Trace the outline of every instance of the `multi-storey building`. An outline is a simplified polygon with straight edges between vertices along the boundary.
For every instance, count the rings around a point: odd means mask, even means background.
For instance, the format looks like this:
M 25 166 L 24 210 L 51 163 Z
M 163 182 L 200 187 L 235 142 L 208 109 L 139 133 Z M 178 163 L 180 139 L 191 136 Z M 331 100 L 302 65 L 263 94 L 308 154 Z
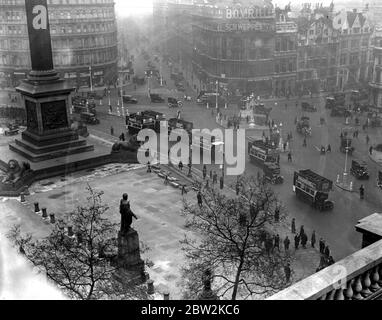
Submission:
M 48 7 L 52 40 L 54 63 L 56 70 L 60 72 L 62 77 L 67 79 L 75 86 L 90 86 L 90 70 L 91 72 L 93 85 L 101 85 L 115 82 L 117 75 L 117 59 L 118 55 L 117 40 L 117 32 L 113 0 L 48 0 Z M 30 68 L 29 46 L 26 22 L 25 7 L 25 0 L 0 0 L 0 86 L 5 87 L 12 87 L 17 86 L 20 80 L 25 78 Z
M 371 103 L 380 108 L 382 108 L 382 25 L 380 25 L 375 28 L 375 32 L 373 41 L 372 45 L 373 55 L 373 66 L 371 80 L 369 84 L 371 89 Z
M 340 32 L 339 38 L 340 42 L 339 51 L 339 63 L 337 81 L 337 86 L 339 90 L 344 90 L 353 88 L 366 87 L 371 74 L 372 66 L 372 54 L 370 45 L 373 29 L 371 24 L 367 15 L 354 9 L 353 11 L 343 11 L 336 15 L 333 20 L 333 27 Z
M 311 5 L 304 5 L 301 16 L 297 19 L 298 29 L 298 47 L 297 68 L 298 72 L 297 87 L 298 94 L 317 93 L 321 90 L 335 89 L 337 80 L 338 47 L 339 41 L 339 32 L 333 28 L 332 22 L 333 10 L 333 4 L 329 7 L 325 8 L 321 6 L 311 10 Z

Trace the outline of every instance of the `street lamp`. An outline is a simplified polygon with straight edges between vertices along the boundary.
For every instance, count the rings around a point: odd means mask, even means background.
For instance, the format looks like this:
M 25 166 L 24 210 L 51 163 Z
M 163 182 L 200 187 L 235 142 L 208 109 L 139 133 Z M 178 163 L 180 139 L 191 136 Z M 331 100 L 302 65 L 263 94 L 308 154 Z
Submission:
M 92 67 L 90 64 L 89 69 L 90 82 L 91 92 L 93 91 L 93 87 L 92 74 Z
M 219 84 L 217 79 L 216 84 L 216 109 L 218 109 L 218 84 Z
M 337 176 L 337 186 L 346 191 L 352 192 L 353 190 L 353 183 L 352 181 L 348 182 L 348 174 L 347 170 L 348 156 L 350 146 L 349 145 L 349 139 L 347 139 L 345 151 L 345 159 L 344 170 L 342 176 L 342 182 L 338 181 L 340 180 L 339 177 L 340 175 Z

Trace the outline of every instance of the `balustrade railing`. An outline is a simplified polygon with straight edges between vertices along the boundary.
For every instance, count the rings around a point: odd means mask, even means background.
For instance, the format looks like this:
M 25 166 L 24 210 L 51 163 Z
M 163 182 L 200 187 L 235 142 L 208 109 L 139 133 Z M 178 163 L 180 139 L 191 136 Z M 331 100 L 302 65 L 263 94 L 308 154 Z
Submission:
M 340 261 L 300 281 L 268 298 L 268 300 L 373 300 L 382 298 L 382 240 L 360 250 Z

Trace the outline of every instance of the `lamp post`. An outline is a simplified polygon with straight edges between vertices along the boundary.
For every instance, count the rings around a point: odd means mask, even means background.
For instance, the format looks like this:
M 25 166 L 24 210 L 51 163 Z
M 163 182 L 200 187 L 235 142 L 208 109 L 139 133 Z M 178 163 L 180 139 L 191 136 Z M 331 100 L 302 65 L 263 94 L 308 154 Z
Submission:
M 216 109 L 218 109 L 218 85 L 219 83 L 217 79 L 216 84 Z
M 90 84 L 91 92 L 93 91 L 93 87 L 92 74 L 92 67 L 90 64 L 89 69 Z

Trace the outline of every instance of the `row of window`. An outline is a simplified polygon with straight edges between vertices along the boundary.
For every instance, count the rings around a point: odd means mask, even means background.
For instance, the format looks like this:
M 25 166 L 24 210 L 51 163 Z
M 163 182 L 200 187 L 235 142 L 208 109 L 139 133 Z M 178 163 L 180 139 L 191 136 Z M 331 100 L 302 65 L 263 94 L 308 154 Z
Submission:
M 79 66 L 84 66 L 92 64 L 102 64 L 107 63 L 113 61 L 117 59 L 117 49 L 111 50 L 103 50 L 92 53 L 77 54 L 69 53 L 68 54 L 62 53 L 53 53 L 54 64 L 56 67 Z M 30 62 L 29 53 L 20 53 L 18 54 L 4 54 L 0 55 L 0 66 L 16 66 L 19 68 L 30 68 Z
M 47 1 L 48 5 L 52 4 L 57 5 L 72 4 L 76 5 L 87 4 L 111 4 L 115 1 L 113 0 L 49 0 Z M 0 5 L 23 5 L 25 4 L 25 0 L 0 0 Z
M 365 47 L 369 46 L 369 37 L 363 37 L 361 41 L 361 39 L 351 39 L 350 41 L 346 39 L 342 39 L 340 45 L 340 47 L 341 49 L 345 49 L 349 48 L 349 44 L 350 46 L 350 48 L 359 48 L 360 46 Z
M 115 15 L 113 6 L 110 8 L 94 9 L 62 10 L 49 10 L 49 21 L 55 20 L 76 19 L 113 19 Z M 26 21 L 25 11 L 18 11 L 12 10 L 8 11 L 0 10 L 0 21 Z
M 78 24 L 72 25 L 54 26 L 56 25 L 51 26 L 51 34 L 55 35 L 56 34 L 63 34 L 86 33 L 109 32 L 116 31 L 116 25 L 112 22 L 110 23 L 88 24 Z M 27 34 L 27 25 L 7 25 L 9 26 L 0 25 L 0 35 L 20 35 Z

